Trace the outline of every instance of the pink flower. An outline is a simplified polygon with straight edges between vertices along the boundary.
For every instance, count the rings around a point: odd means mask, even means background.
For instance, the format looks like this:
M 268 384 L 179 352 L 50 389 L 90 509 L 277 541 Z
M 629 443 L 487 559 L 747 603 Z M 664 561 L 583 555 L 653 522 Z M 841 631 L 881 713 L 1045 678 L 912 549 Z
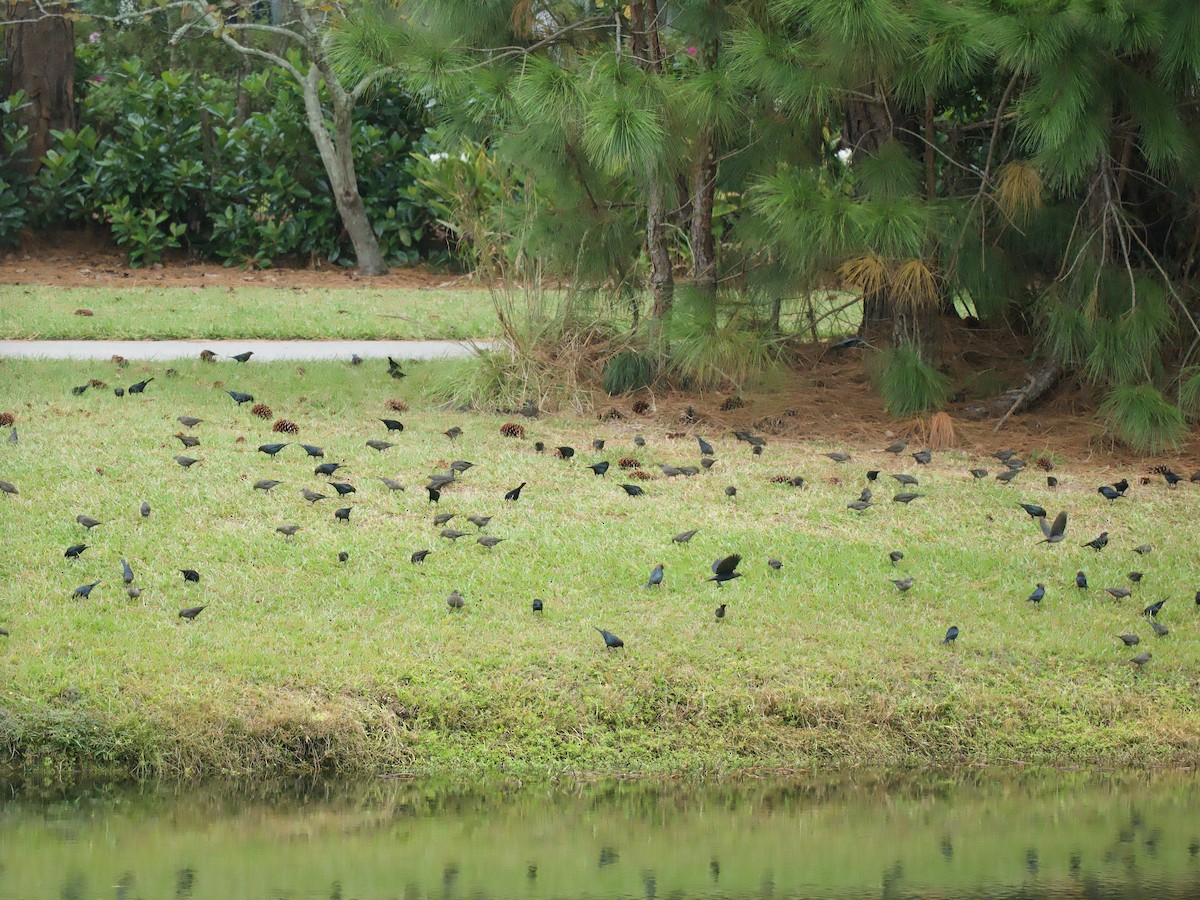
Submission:
M 92 32 L 88 37 L 88 43 L 95 43 L 99 41 L 101 37 L 100 32 Z
M 698 49 L 694 46 L 689 46 L 686 51 L 689 56 L 694 56 L 698 53 Z

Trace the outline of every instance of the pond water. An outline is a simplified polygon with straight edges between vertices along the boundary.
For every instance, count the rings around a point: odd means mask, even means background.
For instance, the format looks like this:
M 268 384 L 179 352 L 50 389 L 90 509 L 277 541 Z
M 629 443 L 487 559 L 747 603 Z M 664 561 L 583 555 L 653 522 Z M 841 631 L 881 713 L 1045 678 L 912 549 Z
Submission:
M 351 900 L 378 898 L 925 898 L 1009 897 L 1018 898 L 1200 898 L 1200 777 L 1182 772 L 1115 775 L 974 771 L 945 776 L 856 777 L 750 780 L 699 786 L 629 781 L 574 782 L 549 786 L 500 785 L 487 789 L 394 780 L 330 785 L 89 787 L 64 790 L 8 785 L 0 799 L 0 898 L 233 900 L 237 898 Z

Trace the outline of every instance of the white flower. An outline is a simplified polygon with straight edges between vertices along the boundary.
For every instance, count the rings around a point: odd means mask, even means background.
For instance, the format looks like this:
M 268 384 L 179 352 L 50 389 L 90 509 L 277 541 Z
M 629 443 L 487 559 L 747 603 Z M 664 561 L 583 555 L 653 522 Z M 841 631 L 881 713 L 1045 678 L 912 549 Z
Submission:
M 448 158 L 448 154 L 444 152 L 430 154 L 429 159 L 430 163 L 436 164 Z
M 844 148 L 837 151 L 836 154 L 837 158 L 844 164 L 849 164 L 850 161 L 853 155 L 853 150 L 850 148 Z

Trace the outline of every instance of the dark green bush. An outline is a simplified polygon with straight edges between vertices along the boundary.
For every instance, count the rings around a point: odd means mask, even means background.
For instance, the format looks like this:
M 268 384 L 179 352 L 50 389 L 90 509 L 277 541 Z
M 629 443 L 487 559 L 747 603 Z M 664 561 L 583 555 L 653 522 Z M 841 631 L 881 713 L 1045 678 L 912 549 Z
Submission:
M 283 73 L 265 71 L 242 78 L 239 87 L 251 110 L 239 119 L 238 84 L 216 75 L 168 70 L 154 76 L 136 59 L 126 59 L 87 88 L 82 109 L 83 126 L 77 131 L 57 133 L 35 182 L 20 190 L 0 190 L 0 244 L 21 228 L 67 228 L 99 223 L 108 227 L 116 241 L 129 249 L 131 265 L 153 263 L 166 248 L 180 247 L 192 255 L 232 265 L 268 266 L 282 258 L 353 265 L 353 248 L 342 225 L 316 146 L 307 128 L 300 88 Z M 403 265 L 439 248 L 429 238 L 434 215 L 415 181 L 414 143 L 423 135 L 422 117 L 404 97 L 382 97 L 357 112 L 353 136 L 361 195 L 387 261 Z M 17 136 L 5 134 L 4 147 L 17 146 Z
M 602 375 L 602 387 L 610 395 L 626 393 L 645 387 L 652 383 L 656 376 L 657 370 L 654 360 L 632 349 L 625 349 L 616 354 L 606 362 Z

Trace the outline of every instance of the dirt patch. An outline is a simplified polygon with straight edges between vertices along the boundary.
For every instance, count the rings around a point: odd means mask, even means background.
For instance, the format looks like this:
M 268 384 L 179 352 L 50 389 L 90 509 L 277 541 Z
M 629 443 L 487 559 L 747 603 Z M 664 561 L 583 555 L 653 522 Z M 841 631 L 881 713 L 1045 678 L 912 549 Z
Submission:
M 265 270 L 251 270 L 223 266 L 213 262 L 195 262 L 182 258 L 167 259 L 163 264 L 145 268 L 129 268 L 125 253 L 99 237 L 80 233 L 42 236 L 30 240 L 19 250 L 0 255 L 0 284 L 27 285 L 54 285 L 74 287 L 152 286 L 277 286 L 281 288 L 348 288 L 357 284 L 380 289 L 479 289 L 480 285 L 470 277 L 416 267 L 393 269 L 388 275 L 376 278 L 362 278 L 356 271 L 328 264 L 307 268 L 280 266 Z

